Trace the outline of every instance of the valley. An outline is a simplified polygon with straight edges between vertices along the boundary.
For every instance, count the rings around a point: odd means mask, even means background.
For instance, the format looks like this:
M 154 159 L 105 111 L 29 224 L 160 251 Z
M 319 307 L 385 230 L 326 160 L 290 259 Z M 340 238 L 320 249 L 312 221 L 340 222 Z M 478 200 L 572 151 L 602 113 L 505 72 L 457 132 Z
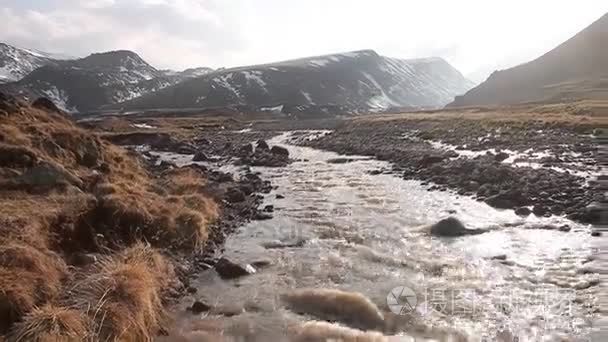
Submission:
M 213 52 L 188 40 L 153 40 L 167 50 L 150 59 L 154 66 L 134 51 L 124 49 L 90 53 L 83 58 L 0 44 L 0 342 L 42 341 L 284 342 L 406 342 L 415 341 L 510 342 L 605 341 L 606 301 L 606 143 L 608 124 L 608 13 L 571 38 L 534 60 L 495 72 L 477 86 L 449 62 L 461 45 L 451 45 L 448 38 L 436 47 L 433 38 L 423 50 L 434 54 L 403 58 L 370 49 L 326 53 L 325 49 L 308 47 L 320 55 L 290 59 L 291 53 L 269 54 L 261 65 L 252 54 L 249 65 L 211 68 L 203 61 L 179 71 L 165 67 L 180 59 L 194 60 L 183 46 L 197 46 L 211 56 Z M 175 32 L 181 32 L 200 16 L 223 27 L 215 17 L 197 7 L 197 16 L 182 12 Z M 237 60 L 239 39 L 226 39 L 221 62 Z M 112 1 L 92 4 L 85 10 L 128 10 Z M 137 13 L 177 4 L 145 2 Z M 113 39 L 133 47 L 139 39 Z M 143 36 L 155 37 L 156 25 Z

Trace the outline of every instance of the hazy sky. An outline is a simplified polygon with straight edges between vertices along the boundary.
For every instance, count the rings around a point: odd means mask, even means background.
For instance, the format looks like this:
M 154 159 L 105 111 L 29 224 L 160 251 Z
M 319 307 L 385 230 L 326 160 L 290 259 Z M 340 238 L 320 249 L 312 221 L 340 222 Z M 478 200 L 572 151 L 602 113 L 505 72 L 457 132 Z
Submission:
M 402 58 L 441 56 L 468 76 L 486 75 L 495 68 L 504 68 L 533 59 L 572 36 L 608 11 L 608 0 L 414 0 L 171 0 L 0 0 L 0 40 L 20 46 L 81 56 L 94 52 L 117 49 L 132 49 L 156 67 L 181 69 L 194 66 L 226 67 L 275 61 L 306 56 L 362 49 L 373 49 L 383 55 Z

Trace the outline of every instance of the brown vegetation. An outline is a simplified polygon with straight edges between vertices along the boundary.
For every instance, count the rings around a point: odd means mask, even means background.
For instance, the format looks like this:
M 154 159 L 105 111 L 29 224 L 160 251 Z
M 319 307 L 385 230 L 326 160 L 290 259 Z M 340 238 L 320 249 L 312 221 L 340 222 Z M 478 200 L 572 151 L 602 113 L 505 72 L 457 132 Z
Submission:
M 173 286 L 175 278 L 171 262 L 152 248 L 169 248 L 188 252 L 204 248 L 210 223 L 218 217 L 218 206 L 204 193 L 205 175 L 193 169 L 176 170 L 152 176 L 135 157 L 90 132 L 76 126 L 62 114 L 41 106 L 36 108 L 0 94 L 0 230 L 0 336 L 4 335 L 7 341 L 64 341 L 101 340 L 148 341 L 164 327 L 163 300 L 165 291 Z M 92 254 L 91 262 L 82 262 L 83 256 Z

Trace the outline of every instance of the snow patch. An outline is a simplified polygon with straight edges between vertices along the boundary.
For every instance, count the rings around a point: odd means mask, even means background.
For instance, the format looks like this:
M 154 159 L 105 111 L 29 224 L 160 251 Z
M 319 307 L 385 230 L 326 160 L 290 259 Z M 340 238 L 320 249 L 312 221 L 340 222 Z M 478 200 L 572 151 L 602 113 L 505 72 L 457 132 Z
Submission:
M 76 108 L 69 108 L 67 103 L 69 102 L 69 98 L 64 90 L 60 90 L 55 86 L 51 86 L 41 92 L 50 100 L 60 109 L 67 112 L 77 112 Z
M 315 103 L 314 103 L 310 94 L 310 93 L 303 91 L 301 91 L 302 94 L 306 99 L 309 103 L 311 105 L 315 105 Z
M 132 124 L 133 127 L 143 129 L 154 129 L 158 127 L 154 126 L 144 123 L 140 124 Z
M 330 62 L 328 59 L 313 59 L 308 62 L 309 64 L 310 65 L 314 67 L 323 67 L 331 63 Z

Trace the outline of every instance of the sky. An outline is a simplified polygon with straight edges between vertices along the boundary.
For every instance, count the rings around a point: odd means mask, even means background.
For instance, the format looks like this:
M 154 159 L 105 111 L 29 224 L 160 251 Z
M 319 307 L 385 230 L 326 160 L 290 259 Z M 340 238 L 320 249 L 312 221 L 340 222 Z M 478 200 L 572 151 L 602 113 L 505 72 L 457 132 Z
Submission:
M 256 64 L 309 56 L 365 49 L 373 49 L 382 55 L 399 58 L 442 57 L 474 81 L 481 81 L 493 70 L 506 68 L 534 59 L 576 34 L 608 11 L 607 0 L 414 0 L 118 0 L 0 0 L 0 41 L 27 48 L 82 57 L 94 52 L 123 49 L 134 51 L 155 67 L 181 70 L 190 67 L 207 66 L 215 68 Z

